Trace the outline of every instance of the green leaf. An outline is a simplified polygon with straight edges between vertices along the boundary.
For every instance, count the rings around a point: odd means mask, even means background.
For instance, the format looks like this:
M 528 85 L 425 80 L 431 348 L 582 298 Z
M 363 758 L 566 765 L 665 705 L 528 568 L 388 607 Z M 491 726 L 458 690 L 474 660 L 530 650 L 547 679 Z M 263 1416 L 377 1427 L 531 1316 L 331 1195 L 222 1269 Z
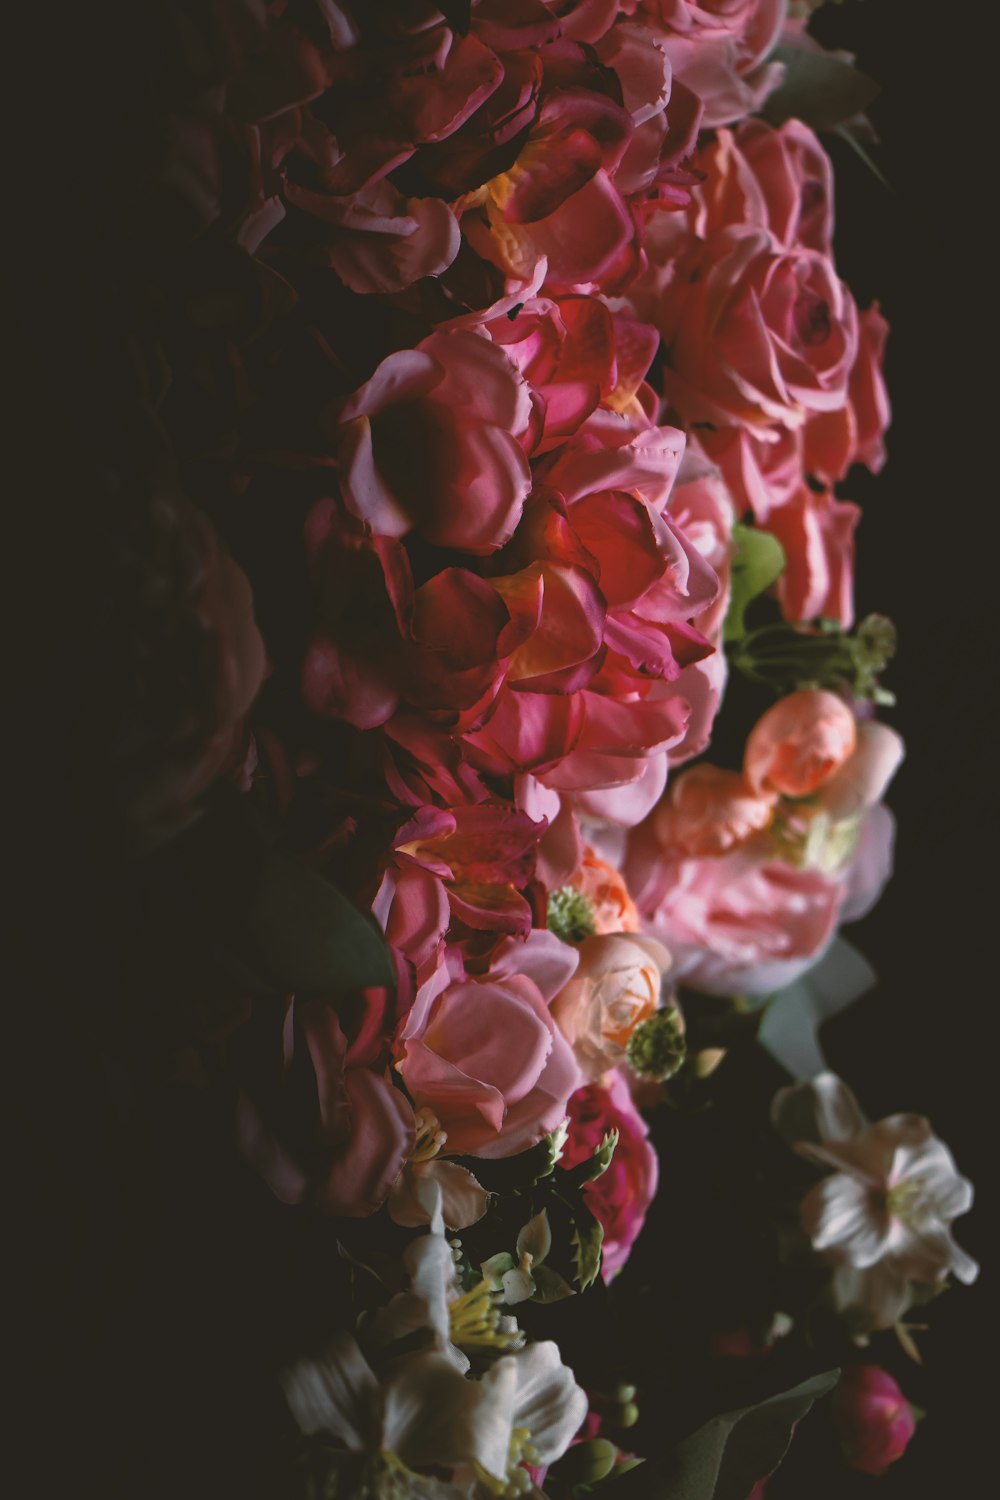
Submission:
M 746 633 L 745 612 L 750 603 L 774 583 L 783 571 L 786 563 L 785 555 L 780 543 L 768 533 L 737 523 L 733 528 L 732 536 L 736 549 L 731 566 L 731 596 L 724 627 L 724 641 L 730 643 L 740 641 Z
M 785 76 L 779 88 L 769 96 L 761 112 L 769 123 L 778 127 L 789 118 L 799 119 L 816 130 L 832 130 L 863 113 L 880 93 L 879 84 L 855 67 L 852 60 L 839 53 L 789 46 L 778 46 L 769 59 L 785 64 Z
M 581 1201 L 573 1206 L 573 1226 L 571 1236 L 575 1278 L 582 1292 L 594 1282 L 600 1269 L 603 1237 L 603 1226 Z
M 666 1462 L 649 1462 L 620 1476 L 608 1478 L 609 1494 L 628 1500 L 746 1500 L 757 1481 L 772 1473 L 787 1452 L 795 1425 L 806 1415 L 815 1402 L 831 1392 L 840 1376 L 837 1369 L 814 1377 L 759 1404 L 715 1417 L 683 1441 Z
M 565 1180 L 573 1183 L 574 1186 L 581 1187 L 586 1183 L 594 1180 L 603 1174 L 610 1165 L 619 1139 L 619 1132 L 615 1128 L 605 1136 L 597 1150 L 591 1157 L 566 1170 Z
M 283 989 L 304 992 L 394 984 L 396 977 L 385 940 L 373 920 L 356 909 L 328 880 L 292 857 L 271 852 L 264 856 L 251 892 L 245 925 L 248 941 L 269 978 Z
M 565 1135 L 557 1130 L 548 1134 L 533 1147 L 512 1157 L 491 1159 L 476 1158 L 474 1164 L 475 1176 L 489 1192 L 502 1195 L 525 1191 L 552 1174 L 562 1149 Z
M 575 1295 L 574 1290 L 558 1272 L 546 1265 L 532 1266 L 531 1274 L 535 1287 L 533 1301 L 544 1304 L 556 1302 Z
M 875 972 L 865 958 L 842 937 L 836 937 L 820 960 L 805 976 L 770 999 L 759 1032 L 759 1040 L 767 1052 L 797 1080 L 810 1079 L 827 1068 L 818 1037 L 819 1027 L 869 990 L 875 982 Z

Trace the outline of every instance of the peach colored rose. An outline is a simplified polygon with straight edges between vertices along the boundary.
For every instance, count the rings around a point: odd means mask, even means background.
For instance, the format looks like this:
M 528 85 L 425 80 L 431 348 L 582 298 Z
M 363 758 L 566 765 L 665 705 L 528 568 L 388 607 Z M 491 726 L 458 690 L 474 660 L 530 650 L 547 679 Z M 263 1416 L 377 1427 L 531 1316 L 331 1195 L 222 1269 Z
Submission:
M 623 1060 L 628 1042 L 634 1028 L 659 1008 L 663 976 L 671 967 L 671 956 L 658 941 L 645 937 L 622 933 L 589 936 L 578 946 L 579 962 L 576 972 L 552 1003 L 552 1015 L 573 1050 L 583 1080 L 594 1081 Z
M 858 741 L 854 715 L 842 699 L 827 691 L 806 689 L 787 695 L 765 713 L 753 728 L 747 741 L 744 759 L 744 773 L 748 784 L 755 793 L 771 792 L 794 798 L 810 796 L 850 758 Z
M 580 868 L 569 883 L 586 898 L 592 910 L 596 934 L 637 933 L 640 928 L 639 916 L 622 876 L 614 866 L 599 857 L 589 846 L 585 851 Z
M 775 792 L 754 793 L 741 774 L 703 762 L 684 771 L 671 781 L 668 795 L 652 815 L 656 836 L 663 850 L 693 856 L 721 854 L 768 825 L 773 815 Z

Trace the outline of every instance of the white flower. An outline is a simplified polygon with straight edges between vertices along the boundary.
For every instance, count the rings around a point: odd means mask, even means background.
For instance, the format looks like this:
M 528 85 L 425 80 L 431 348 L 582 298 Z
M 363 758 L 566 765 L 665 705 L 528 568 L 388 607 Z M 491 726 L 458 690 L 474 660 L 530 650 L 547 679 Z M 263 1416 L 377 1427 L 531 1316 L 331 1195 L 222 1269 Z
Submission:
M 481 1380 L 466 1379 L 447 1358 L 433 1351 L 396 1360 L 380 1382 L 351 1335 L 339 1334 L 321 1359 L 302 1361 L 284 1373 L 282 1383 L 288 1406 L 304 1435 L 326 1434 L 344 1446 L 330 1454 L 331 1464 L 365 1455 L 369 1461 L 365 1477 L 373 1493 L 408 1500 L 434 1496 L 434 1500 L 475 1500 L 528 1494 L 533 1488 L 523 1463 L 547 1465 L 563 1455 L 587 1414 L 587 1399 L 551 1341 L 500 1358 Z M 436 1479 L 413 1470 L 431 1468 L 450 1471 L 448 1479 Z
M 435 1500 L 456 1500 L 469 1494 L 468 1486 L 457 1487 L 411 1472 L 420 1465 L 470 1472 L 485 1450 L 479 1435 L 482 1394 L 476 1382 L 467 1381 L 451 1362 L 435 1352 L 414 1355 L 398 1361 L 383 1381 L 379 1382 L 352 1335 L 339 1333 L 321 1358 L 302 1361 L 282 1373 L 281 1382 L 292 1415 L 305 1437 L 324 1434 L 341 1442 L 345 1461 L 357 1454 L 369 1458 L 369 1473 L 365 1475 L 371 1493 L 406 1500 L 435 1496 Z
M 775 1125 L 800 1153 L 835 1171 L 812 1188 L 801 1206 L 802 1224 L 814 1247 L 834 1264 L 833 1296 L 840 1311 L 856 1310 L 873 1327 L 890 1327 L 912 1300 L 911 1283 L 939 1286 L 950 1272 L 968 1284 L 978 1276 L 978 1266 L 954 1241 L 949 1230 L 952 1220 L 969 1209 L 974 1195 L 971 1184 L 957 1173 L 951 1153 L 934 1135 L 926 1118 L 902 1113 L 870 1125 L 847 1086 L 832 1073 L 822 1073 L 808 1083 L 779 1091 L 772 1110 Z

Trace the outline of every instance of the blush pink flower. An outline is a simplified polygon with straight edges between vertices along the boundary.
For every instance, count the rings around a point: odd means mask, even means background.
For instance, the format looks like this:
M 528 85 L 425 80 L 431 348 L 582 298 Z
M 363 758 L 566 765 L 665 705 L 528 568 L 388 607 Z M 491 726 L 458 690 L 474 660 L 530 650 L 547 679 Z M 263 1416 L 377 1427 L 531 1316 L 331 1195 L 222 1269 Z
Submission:
M 577 952 L 549 933 L 535 930 L 524 940 L 509 939 L 498 945 L 486 975 L 448 981 L 439 993 L 419 993 L 402 1034 L 397 1067 L 417 1105 L 431 1109 L 445 1132 L 447 1153 L 502 1157 L 525 1150 L 558 1124 L 565 1115 L 567 1098 L 579 1084 L 579 1072 L 571 1049 L 558 1030 L 550 1010 L 550 1002 L 576 968 Z
M 431 334 L 415 348 L 388 355 L 367 383 L 328 414 L 327 424 L 337 457 L 345 506 L 374 534 L 398 538 L 413 530 L 434 544 L 486 555 L 503 544 L 514 531 L 530 486 L 530 470 L 520 441 L 527 431 L 532 408 L 527 386 L 508 357 L 488 340 L 463 329 Z
M 786 0 L 662 0 L 641 0 L 640 16 L 658 33 L 663 27 L 662 39 L 676 76 L 703 101 L 705 127 L 723 125 L 757 111 L 784 75 L 780 64 L 766 62 L 780 36 L 787 10 Z
M 745 841 L 716 857 L 666 856 L 645 824 L 630 840 L 625 871 L 648 931 L 667 945 L 674 959 L 673 979 L 710 994 L 768 994 L 794 981 L 820 956 L 835 931 L 845 894 L 842 882 L 815 869 L 795 866 L 783 860 L 764 834 Z
M 760 718 L 748 737 L 744 758 L 744 774 L 748 785 L 755 794 L 779 793 L 790 798 L 808 797 L 819 789 L 853 754 L 858 739 L 855 717 L 845 702 L 834 694 L 820 690 L 800 690 L 781 699 Z
M 592 1083 L 572 1095 L 568 1103 L 569 1131 L 562 1158 L 563 1166 L 569 1168 L 593 1155 L 610 1129 L 618 1129 L 619 1139 L 610 1167 L 597 1179 L 585 1185 L 583 1191 L 587 1204 L 603 1226 L 602 1275 L 607 1284 L 621 1270 L 643 1225 L 647 1211 L 655 1193 L 658 1179 L 657 1155 L 648 1140 L 648 1128 L 632 1101 L 627 1083 L 619 1071 L 611 1071 L 602 1083 Z

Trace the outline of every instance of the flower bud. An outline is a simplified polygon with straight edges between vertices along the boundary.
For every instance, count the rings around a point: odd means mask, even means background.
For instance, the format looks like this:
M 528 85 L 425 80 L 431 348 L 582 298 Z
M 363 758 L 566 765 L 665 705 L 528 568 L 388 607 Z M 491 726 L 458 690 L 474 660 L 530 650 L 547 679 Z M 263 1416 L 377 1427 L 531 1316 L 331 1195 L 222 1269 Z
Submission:
M 834 1397 L 833 1418 L 845 1459 L 851 1467 L 872 1475 L 880 1475 L 903 1454 L 915 1430 L 916 1422 L 912 1410 L 893 1378 L 885 1370 L 873 1365 L 856 1365 L 844 1370 Z

